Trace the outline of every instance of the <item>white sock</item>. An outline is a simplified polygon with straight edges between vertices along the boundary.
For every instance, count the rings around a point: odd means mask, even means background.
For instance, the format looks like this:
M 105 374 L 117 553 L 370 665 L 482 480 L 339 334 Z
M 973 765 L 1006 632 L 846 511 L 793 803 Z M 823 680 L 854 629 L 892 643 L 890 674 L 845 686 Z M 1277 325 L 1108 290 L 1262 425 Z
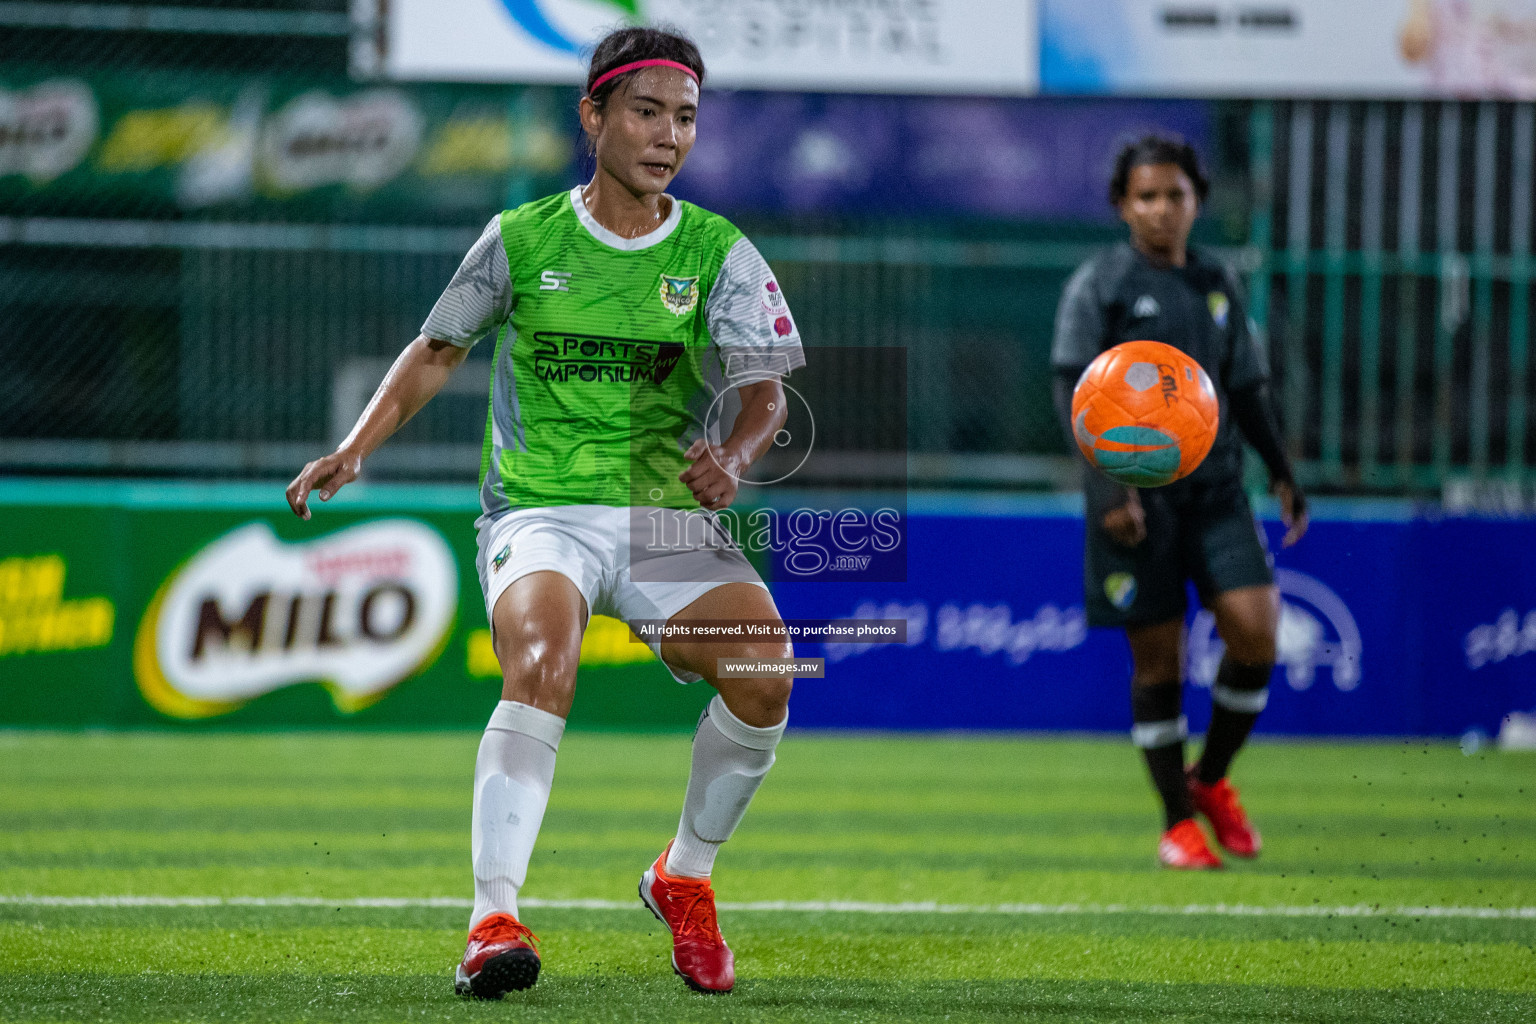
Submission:
M 775 759 L 775 749 L 783 734 L 787 719 L 766 729 L 748 725 L 731 713 L 720 696 L 715 696 L 701 717 L 692 745 L 692 763 L 681 821 L 664 869 L 669 874 L 690 877 L 709 877 L 719 846 L 731 836 L 747 810 L 748 805 Z
M 527 868 L 550 793 L 558 746 L 565 727 L 564 718 L 518 702 L 500 701 L 493 713 L 481 741 L 476 761 L 472 827 L 472 853 L 475 888 L 475 901 L 470 924 L 471 929 L 486 916 L 500 912 L 517 915 L 517 893 L 526 878 Z

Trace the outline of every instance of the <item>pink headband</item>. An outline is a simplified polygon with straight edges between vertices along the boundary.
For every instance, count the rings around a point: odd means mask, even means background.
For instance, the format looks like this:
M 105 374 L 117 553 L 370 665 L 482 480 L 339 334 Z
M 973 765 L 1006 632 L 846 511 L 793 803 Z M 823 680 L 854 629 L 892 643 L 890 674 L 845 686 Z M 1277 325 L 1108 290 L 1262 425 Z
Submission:
M 607 72 L 598 77 L 588 88 L 589 96 L 593 93 L 603 84 L 614 77 L 628 72 L 647 67 L 667 67 L 679 70 L 685 73 L 697 83 L 699 79 L 698 74 L 688 66 L 675 61 L 663 59 L 646 59 L 622 65 Z

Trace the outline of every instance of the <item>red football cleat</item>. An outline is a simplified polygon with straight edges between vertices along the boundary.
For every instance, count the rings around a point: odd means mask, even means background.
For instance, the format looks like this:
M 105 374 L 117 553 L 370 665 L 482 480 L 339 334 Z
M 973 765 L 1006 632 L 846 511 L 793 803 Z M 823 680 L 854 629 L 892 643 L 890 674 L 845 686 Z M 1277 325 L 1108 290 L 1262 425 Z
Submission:
M 1166 867 L 1189 870 L 1203 870 L 1218 869 L 1222 867 L 1221 861 L 1208 847 L 1204 834 L 1193 819 L 1186 819 L 1177 823 L 1165 832 L 1161 838 L 1157 850 L 1158 860 Z
M 727 993 L 734 985 L 734 958 L 718 927 L 712 887 L 708 879 L 671 876 L 663 872 L 670 844 L 642 876 L 639 887 L 640 898 L 656 917 L 671 930 L 673 938 L 672 964 L 675 972 L 694 990 L 705 993 Z
M 1255 858 L 1263 845 L 1258 831 L 1252 827 L 1240 802 L 1237 791 L 1225 777 L 1212 785 L 1202 784 L 1192 772 L 1188 775 L 1190 796 L 1196 810 L 1209 820 L 1218 843 L 1233 855 L 1244 858 Z
M 525 989 L 535 984 L 540 970 L 540 959 L 535 947 L 538 940 L 530 930 L 509 913 L 494 913 L 477 924 L 469 934 L 466 952 L 455 973 L 455 989 L 458 995 L 486 999 L 500 999 L 506 992 Z

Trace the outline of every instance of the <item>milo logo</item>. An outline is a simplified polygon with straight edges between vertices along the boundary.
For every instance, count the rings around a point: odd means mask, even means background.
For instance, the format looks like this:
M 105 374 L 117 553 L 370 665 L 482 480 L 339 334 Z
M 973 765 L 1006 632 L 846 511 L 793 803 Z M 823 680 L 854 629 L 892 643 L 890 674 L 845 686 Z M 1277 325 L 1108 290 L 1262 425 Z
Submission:
M 326 688 L 338 710 L 355 713 L 382 698 L 393 686 L 431 664 L 445 643 L 456 613 L 457 578 L 450 549 L 435 531 L 414 520 L 393 519 L 352 527 L 313 541 L 284 545 L 265 523 L 252 523 L 229 533 L 200 550 L 161 586 L 142 619 L 134 648 L 134 674 L 145 699 L 159 711 L 178 718 L 202 718 L 228 713 L 267 693 L 297 683 L 316 682 Z

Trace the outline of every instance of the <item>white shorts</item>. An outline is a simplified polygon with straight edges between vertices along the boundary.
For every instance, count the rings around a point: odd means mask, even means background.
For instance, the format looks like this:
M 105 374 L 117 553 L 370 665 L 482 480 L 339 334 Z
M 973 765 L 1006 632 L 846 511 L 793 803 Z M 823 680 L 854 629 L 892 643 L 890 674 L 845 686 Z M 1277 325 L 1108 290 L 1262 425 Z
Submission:
M 516 580 L 533 572 L 554 571 L 570 579 L 585 599 L 588 614 L 604 614 L 632 624 L 635 620 L 667 620 L 709 591 L 723 584 L 745 582 L 767 589 L 756 571 L 726 533 L 704 513 L 645 507 L 574 505 L 510 511 L 488 522 L 479 520 L 477 567 L 489 620 L 494 622 L 494 608 L 502 593 Z M 667 666 L 679 683 L 696 682 L 701 676 Z M 661 660 L 660 639 L 647 642 Z

